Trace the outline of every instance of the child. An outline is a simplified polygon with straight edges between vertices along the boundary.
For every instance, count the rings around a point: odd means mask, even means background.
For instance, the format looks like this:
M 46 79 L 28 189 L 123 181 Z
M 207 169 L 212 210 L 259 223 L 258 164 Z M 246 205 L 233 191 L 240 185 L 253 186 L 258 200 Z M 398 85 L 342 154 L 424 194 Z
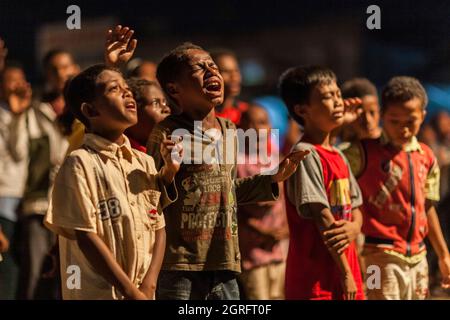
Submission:
M 239 278 L 244 291 L 246 299 L 255 300 L 280 300 L 284 298 L 285 256 L 283 246 L 289 237 L 283 192 L 278 200 L 270 202 L 260 202 L 253 204 L 238 206 L 239 241 L 242 260 L 242 273 Z M 266 148 L 269 143 L 271 126 L 267 112 L 262 106 L 251 104 L 241 118 L 241 126 L 242 130 L 252 129 L 257 130 L 258 141 L 251 147 L 245 149 L 244 157 L 245 161 L 237 165 L 237 176 L 241 178 L 259 174 L 264 170 L 270 170 L 277 163 L 265 164 L 261 159 L 261 149 Z M 276 150 L 268 150 L 268 152 L 276 152 Z M 275 144 L 270 144 L 273 149 Z
M 180 115 L 170 115 L 153 129 L 149 139 L 147 152 L 155 158 L 156 169 L 163 165 L 159 145 L 164 137 L 179 128 L 178 134 L 183 137 L 184 154 L 192 160 L 183 162 L 175 180 L 179 194 L 177 201 L 170 205 L 164 212 L 167 225 L 167 247 L 161 274 L 158 284 L 157 297 L 163 299 L 239 299 L 239 294 L 236 277 L 240 270 L 241 258 L 239 250 L 236 209 L 236 204 L 272 200 L 277 197 L 278 191 L 277 183 L 293 173 L 299 161 L 305 156 L 305 152 L 298 152 L 281 163 L 278 173 L 273 176 L 265 175 L 236 179 L 236 153 L 233 148 L 224 150 L 221 146 L 236 143 L 236 130 L 232 122 L 215 116 L 215 107 L 223 102 L 223 80 L 217 66 L 205 50 L 188 42 L 178 47 L 162 59 L 157 70 L 157 78 L 170 103 L 183 111 Z M 231 138 L 225 134 L 227 129 L 233 134 Z M 220 158 L 229 160 L 224 162 Z
M 132 78 L 126 81 L 127 82 L 132 92 L 138 108 L 138 123 L 125 131 L 125 133 L 130 140 L 131 146 L 143 152 L 146 152 L 146 144 L 152 130 L 155 125 L 165 119 L 171 112 L 163 93 L 158 83 L 144 79 Z
M 280 78 L 280 93 L 293 119 L 304 127 L 304 135 L 294 149 L 310 149 L 312 154 L 301 162 L 297 171 L 286 183 L 286 200 L 290 237 L 286 271 L 286 284 L 285 291 L 287 299 L 363 299 L 362 281 L 354 241 L 362 223 L 359 208 L 362 202 L 359 188 L 351 173 L 345 158 L 330 142 L 330 133 L 343 123 L 345 113 L 343 100 L 336 82 L 336 76 L 331 70 L 320 67 L 296 67 L 286 71 Z M 325 242 L 323 232 L 333 227 L 338 220 L 347 220 L 346 233 L 339 242 Z
M 224 99 L 222 104 L 216 107 L 216 115 L 228 119 L 237 125 L 239 125 L 241 116 L 248 108 L 249 104 L 238 99 L 241 91 L 241 83 L 242 79 L 237 57 L 232 51 L 225 49 L 218 49 L 211 52 L 211 56 L 214 62 L 216 63 L 223 78 L 224 84 Z
M 353 98 L 357 98 L 361 99 L 361 110 L 356 120 L 352 122 L 342 129 L 342 141 L 350 141 L 359 140 L 367 138 L 378 138 L 381 134 L 381 129 L 379 125 L 380 115 L 377 88 L 368 79 L 362 78 L 354 78 L 342 84 L 341 88 L 343 99 Z
M 151 157 L 131 148 L 129 141 L 123 133 L 128 128 L 137 123 L 137 108 L 131 92 L 121 74 L 115 69 L 101 64 L 87 69 L 75 77 L 68 85 L 65 99 L 72 111 L 88 130 L 82 147 L 72 152 L 65 160 L 56 178 L 51 203 L 45 219 L 46 225 L 59 236 L 63 299 L 152 299 L 164 251 L 165 234 L 162 208 L 172 201 L 166 189 L 170 184 L 169 192 L 174 195 L 172 180 L 179 167 L 170 154 L 177 147 L 177 155 L 182 156 L 182 149 L 166 139 L 162 141 L 161 151 L 165 164 L 158 174 Z
M 393 77 L 382 92 L 382 102 L 381 111 L 383 123 L 383 133 L 379 139 L 364 140 L 353 144 L 344 152 L 350 159 L 353 172 L 358 179 L 365 201 L 363 208 L 364 217 L 363 232 L 365 236 L 364 258 L 367 266 L 374 265 L 381 267 L 381 287 L 369 288 L 367 294 L 369 299 L 425 299 L 428 294 L 428 267 L 426 257 L 426 248 L 423 241 L 427 235 L 439 259 L 439 264 L 443 279 L 443 287 L 450 287 L 450 258 L 433 203 L 439 199 L 439 168 L 435 157 L 429 147 L 417 141 L 416 137 L 426 113 L 427 97 L 425 90 L 417 79 L 409 77 Z

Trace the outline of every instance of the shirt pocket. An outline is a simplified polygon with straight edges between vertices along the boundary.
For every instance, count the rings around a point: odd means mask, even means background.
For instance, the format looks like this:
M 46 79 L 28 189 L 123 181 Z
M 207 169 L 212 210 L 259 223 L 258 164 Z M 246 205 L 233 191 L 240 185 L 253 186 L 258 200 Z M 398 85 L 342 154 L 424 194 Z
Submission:
M 142 202 L 143 210 L 145 214 L 144 223 L 147 229 L 148 230 L 155 231 L 159 220 L 159 215 L 163 213 L 159 211 L 159 207 L 161 192 L 154 190 L 147 190 L 142 193 Z

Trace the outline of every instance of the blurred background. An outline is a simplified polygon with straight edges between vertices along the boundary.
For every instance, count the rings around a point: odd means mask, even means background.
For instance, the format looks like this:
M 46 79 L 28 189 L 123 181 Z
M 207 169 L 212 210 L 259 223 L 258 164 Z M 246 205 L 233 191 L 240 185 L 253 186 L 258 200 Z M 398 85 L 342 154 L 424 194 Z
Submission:
M 341 81 L 363 75 L 379 86 L 394 74 L 405 74 L 415 76 L 426 84 L 430 98 L 430 114 L 440 108 L 450 108 L 450 62 L 449 55 L 450 1 L 356 1 L 352 0 L 338 1 L 253 1 L 231 0 L 199 1 L 42 1 L 0 0 L 0 35 L 5 41 L 9 49 L 9 59 L 21 60 L 32 83 L 38 83 L 41 76 L 40 63 L 45 52 L 54 47 L 62 47 L 72 52 L 82 67 L 101 61 L 105 30 L 118 22 L 133 27 L 139 42 L 136 56 L 157 62 L 163 54 L 181 42 L 190 40 L 206 48 L 225 47 L 233 49 L 239 58 L 243 75 L 242 99 L 247 99 L 256 95 L 274 94 L 277 77 L 287 67 L 298 64 L 324 64 L 334 69 Z M 68 30 L 66 26 L 67 15 L 66 10 L 70 4 L 77 4 L 81 9 L 81 30 Z M 370 30 L 366 27 L 367 7 L 376 3 L 381 9 L 381 30 Z

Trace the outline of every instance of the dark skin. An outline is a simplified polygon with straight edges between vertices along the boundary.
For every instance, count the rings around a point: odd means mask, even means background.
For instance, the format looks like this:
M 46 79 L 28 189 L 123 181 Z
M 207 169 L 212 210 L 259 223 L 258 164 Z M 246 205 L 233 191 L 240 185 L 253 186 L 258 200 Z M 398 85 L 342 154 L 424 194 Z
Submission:
M 115 71 L 105 70 L 97 78 L 97 84 L 96 95 L 93 101 L 83 103 L 81 109 L 84 115 L 88 120 L 92 132 L 109 140 L 114 143 L 121 145 L 125 142 L 124 131 L 129 127 L 137 123 L 137 113 L 136 104 L 128 87 L 121 74 Z M 89 261 L 99 273 L 104 275 L 112 285 L 116 286 L 127 299 L 152 299 L 155 295 L 151 292 L 155 282 L 155 273 L 159 273 L 160 264 L 163 256 L 162 243 L 155 244 L 157 250 L 153 256 L 154 262 L 147 272 L 142 285 L 139 289 L 133 284 L 117 262 L 109 249 L 97 234 L 88 232 L 77 231 L 76 236 L 78 244 Z M 171 153 L 176 146 L 179 154 L 182 158 L 182 146 L 166 138 L 161 145 L 161 151 L 165 164 L 162 169 L 161 174 L 166 185 L 171 184 L 180 164 L 172 161 Z M 162 241 L 166 238 L 160 232 L 157 239 Z
M 194 121 L 202 121 L 203 130 L 213 129 L 222 130 L 216 118 L 215 107 L 223 103 L 224 91 L 224 85 L 222 77 L 217 66 L 208 53 L 202 50 L 194 49 L 188 50 L 189 59 L 179 78 L 175 81 L 167 84 L 166 90 L 170 93 L 172 97 L 183 111 L 183 115 Z M 307 151 L 298 151 L 289 155 L 280 163 L 278 172 L 272 176 L 272 182 L 280 182 L 285 180 L 294 173 L 299 163 L 309 152 Z
M 294 111 L 305 120 L 303 141 L 313 144 L 317 144 L 328 150 L 334 150 L 330 141 L 331 132 L 343 124 L 346 112 L 356 112 L 356 108 L 361 102 L 357 100 L 351 101 L 344 101 L 341 96 L 340 90 L 334 81 L 328 83 L 318 84 L 311 90 L 309 102 L 305 105 L 298 105 L 294 107 Z M 341 280 L 346 299 L 351 300 L 355 299 L 357 289 L 355 281 L 344 252 L 345 248 L 351 243 L 359 232 L 362 224 L 362 217 L 361 212 L 357 209 L 352 210 L 353 221 L 347 222 L 336 221 L 330 209 L 318 203 L 312 203 L 307 205 L 309 212 L 313 212 L 313 218 L 325 244 L 329 246 L 329 250 L 341 273 Z M 329 236 L 329 232 L 336 228 L 346 231 L 341 240 L 341 232 L 337 239 Z

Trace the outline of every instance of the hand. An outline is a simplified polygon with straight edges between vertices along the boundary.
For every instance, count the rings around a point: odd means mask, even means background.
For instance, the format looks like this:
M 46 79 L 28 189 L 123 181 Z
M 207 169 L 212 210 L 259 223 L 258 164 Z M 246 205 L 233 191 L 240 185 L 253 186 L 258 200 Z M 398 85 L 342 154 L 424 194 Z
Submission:
M 132 293 L 126 298 L 129 300 L 149 300 L 149 298 L 140 290 L 136 288 L 132 291 Z
M 344 124 L 349 124 L 355 121 L 363 111 L 360 107 L 363 101 L 359 98 L 346 98 L 348 99 L 344 99 L 344 106 L 345 110 L 344 115 Z
M 7 238 L 4 233 L 0 230 L 0 253 L 4 253 L 4 252 L 8 251 L 9 247 L 9 242 Z
M 44 279 L 48 279 L 53 278 L 58 274 L 59 268 L 59 262 L 56 255 L 49 253 L 48 252 L 46 260 L 47 259 L 49 259 L 50 263 L 50 268 L 42 273 L 42 278 Z
M 176 141 L 173 141 L 170 136 L 168 138 L 164 133 L 163 138 L 161 143 L 160 150 L 164 162 L 164 166 L 162 170 L 162 175 L 164 180 L 166 184 L 170 184 L 173 180 L 176 174 L 180 169 L 184 153 L 184 150 L 181 141 L 182 141 L 182 137 L 175 138 Z
M 14 88 L 10 94 L 7 99 L 10 107 L 11 112 L 15 114 L 20 114 L 24 112 L 31 104 L 32 96 L 32 90 L 30 85 L 27 81 L 19 84 Z
M 439 266 L 442 278 L 441 287 L 444 289 L 450 289 L 450 257 L 448 254 L 447 256 L 441 259 L 439 259 Z
M 134 33 L 134 30 L 132 30 L 128 27 L 122 27 L 121 25 L 117 25 L 113 30 L 108 30 L 105 46 L 104 59 L 106 65 L 119 68 L 124 65 L 130 60 L 133 55 L 137 45 L 137 39 L 130 40 Z
M 278 168 L 278 172 L 272 176 L 272 182 L 281 182 L 285 180 L 291 176 L 296 170 L 299 164 L 310 152 L 309 150 L 301 150 L 299 151 L 291 152 L 280 164 Z
M 355 300 L 357 291 L 357 287 L 352 273 L 350 271 L 342 275 L 342 276 L 341 280 L 344 291 L 344 298 L 347 300 Z
M 139 289 L 147 298 L 147 299 L 151 300 L 155 300 L 155 294 L 156 286 L 151 287 L 149 286 L 141 285 L 139 288 Z
M 331 249 L 332 249 L 338 254 L 343 253 L 346 248 L 354 241 L 360 232 L 361 227 L 358 223 L 345 220 L 340 220 L 334 222 L 332 226 L 326 231 L 323 234 L 326 240 L 325 244 Z
M 6 58 L 8 53 L 8 50 L 5 45 L 5 43 L 0 37 L 0 72 L 4 69 L 5 63 Z

